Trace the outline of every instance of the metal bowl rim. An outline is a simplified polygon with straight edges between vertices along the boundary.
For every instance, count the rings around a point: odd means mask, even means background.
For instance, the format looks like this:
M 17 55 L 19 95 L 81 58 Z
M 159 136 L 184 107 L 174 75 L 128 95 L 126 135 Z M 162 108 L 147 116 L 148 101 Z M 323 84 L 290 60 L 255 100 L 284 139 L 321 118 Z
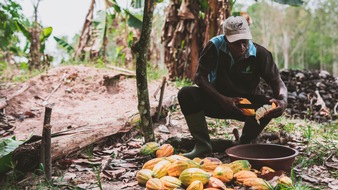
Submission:
M 251 160 L 266 161 L 279 160 L 283 160 L 287 159 L 294 158 L 299 154 L 299 151 L 295 149 L 291 148 L 287 146 L 284 146 L 276 144 L 242 144 L 244 145 L 239 145 L 231 147 L 227 149 L 226 148 L 226 153 L 229 157 L 238 158 L 236 159 Z M 294 151 L 295 153 L 289 156 L 274 158 L 261 158 L 245 157 L 239 156 L 228 152 L 236 148 L 247 147 L 254 146 L 258 146 L 256 145 L 263 146 L 272 146 L 277 147 L 275 146 L 286 148 Z

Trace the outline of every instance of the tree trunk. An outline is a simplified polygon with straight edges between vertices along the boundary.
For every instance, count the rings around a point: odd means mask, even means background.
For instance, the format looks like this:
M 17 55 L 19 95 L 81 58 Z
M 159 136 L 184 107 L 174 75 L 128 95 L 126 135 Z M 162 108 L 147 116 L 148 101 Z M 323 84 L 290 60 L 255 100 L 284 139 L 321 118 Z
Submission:
M 220 1 L 212 0 L 208 1 L 209 5 L 207 10 L 205 18 L 200 17 L 201 7 L 200 1 L 196 0 L 184 0 L 180 1 L 176 0 L 172 0 L 168 8 L 168 10 L 162 33 L 162 41 L 165 46 L 165 63 L 168 69 L 169 75 L 169 80 L 173 80 L 187 78 L 193 80 L 198 64 L 199 54 L 203 48 L 203 47 L 212 37 L 222 33 L 221 23 L 231 14 L 231 1 L 229 4 L 229 0 L 224 0 Z
M 86 18 L 82 31 L 78 44 L 78 46 L 75 52 L 75 58 L 76 58 L 80 57 L 83 53 L 85 48 L 90 40 L 91 32 L 92 21 L 93 19 L 93 14 L 94 10 L 95 0 L 92 0 L 89 10 L 86 16 Z M 83 58 L 82 56 L 81 59 Z
M 289 67 L 289 45 L 290 45 L 289 41 L 289 37 L 287 32 L 285 30 L 283 33 L 283 48 L 284 64 L 284 69 L 288 69 Z
M 155 141 L 154 132 L 152 126 L 152 119 L 150 114 L 150 110 L 149 95 L 147 81 L 147 56 L 149 45 L 151 30 L 152 25 L 153 13 L 155 5 L 155 0 L 146 0 L 145 3 L 143 17 L 143 23 L 142 27 L 141 34 L 139 41 L 132 47 L 133 51 L 136 55 L 137 60 L 136 61 L 136 76 L 137 84 L 138 104 L 138 108 L 141 120 L 141 128 L 146 142 Z
M 30 32 L 32 38 L 31 39 L 30 52 L 30 56 L 29 69 L 31 70 L 35 69 L 39 69 L 41 65 L 41 63 L 40 56 L 41 58 L 40 49 L 40 29 L 39 29 L 37 21 L 34 21 L 34 25 Z

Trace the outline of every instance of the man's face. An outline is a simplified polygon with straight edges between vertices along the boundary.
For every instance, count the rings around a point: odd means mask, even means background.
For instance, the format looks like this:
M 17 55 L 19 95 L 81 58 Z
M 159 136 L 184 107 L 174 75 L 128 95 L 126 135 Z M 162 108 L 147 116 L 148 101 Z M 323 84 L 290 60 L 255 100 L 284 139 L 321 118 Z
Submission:
M 245 54 L 249 47 L 249 40 L 245 39 L 241 40 L 240 40 L 230 43 L 228 43 L 228 46 L 231 53 L 234 57 L 234 58 L 238 58 L 243 56 Z

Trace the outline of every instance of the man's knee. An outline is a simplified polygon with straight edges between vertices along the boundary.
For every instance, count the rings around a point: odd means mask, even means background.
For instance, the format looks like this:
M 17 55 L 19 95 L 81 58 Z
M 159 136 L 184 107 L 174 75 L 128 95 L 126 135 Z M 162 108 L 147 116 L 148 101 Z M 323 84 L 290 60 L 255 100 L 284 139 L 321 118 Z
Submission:
M 178 100 L 181 105 L 183 103 L 181 102 L 186 102 L 190 100 L 191 101 L 193 97 L 192 94 L 193 94 L 192 92 L 194 87 L 188 86 L 184 86 L 186 87 L 182 87 L 179 91 L 178 94 L 177 98 L 178 96 Z

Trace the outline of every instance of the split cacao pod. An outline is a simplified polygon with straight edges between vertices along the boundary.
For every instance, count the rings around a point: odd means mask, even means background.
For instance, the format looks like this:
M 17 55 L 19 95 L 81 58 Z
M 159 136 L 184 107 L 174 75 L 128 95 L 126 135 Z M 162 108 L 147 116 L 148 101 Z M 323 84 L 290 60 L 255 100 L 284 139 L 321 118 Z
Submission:
M 254 116 L 255 114 L 255 109 L 241 108 L 242 111 L 245 116 Z M 248 99 L 244 98 L 243 97 L 241 101 L 239 101 L 239 104 L 251 104 L 251 103 Z
M 217 166 L 221 165 L 223 163 L 217 158 L 209 157 L 205 157 L 200 163 L 201 169 L 203 169 L 205 171 L 209 172 L 213 172 Z
M 209 188 L 213 188 L 224 189 L 222 190 L 226 189 L 226 187 L 224 183 L 220 180 L 214 177 L 211 177 L 210 176 L 209 181 L 206 186 Z

